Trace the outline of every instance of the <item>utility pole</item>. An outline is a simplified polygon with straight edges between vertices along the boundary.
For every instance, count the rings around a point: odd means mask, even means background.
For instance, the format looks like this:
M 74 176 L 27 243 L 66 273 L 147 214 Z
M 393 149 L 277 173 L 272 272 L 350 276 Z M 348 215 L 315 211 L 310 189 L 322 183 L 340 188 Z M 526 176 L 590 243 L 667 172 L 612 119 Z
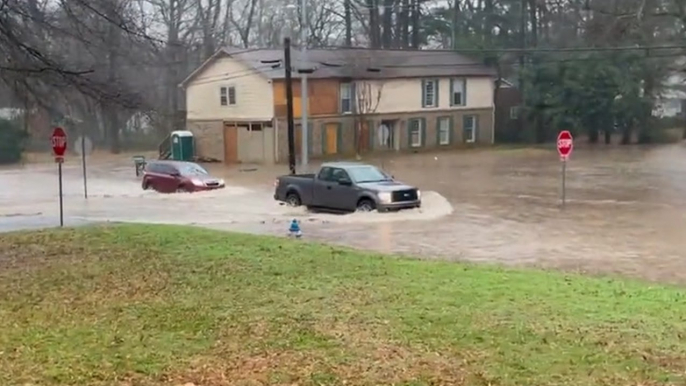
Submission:
M 286 89 L 287 111 L 288 142 L 289 162 L 290 174 L 296 174 L 295 165 L 295 145 L 294 124 L 293 101 L 292 78 L 291 49 L 291 39 L 287 36 L 284 40 L 284 60 Z
M 304 72 L 300 72 L 301 80 L 301 103 L 302 107 L 301 118 L 301 163 L 303 168 L 307 168 L 308 164 L 308 90 L 307 74 Z M 303 67 L 306 66 L 308 56 L 307 55 L 307 46 L 309 27 L 309 23 L 307 17 L 307 0 L 301 0 L 301 63 L 303 63 Z

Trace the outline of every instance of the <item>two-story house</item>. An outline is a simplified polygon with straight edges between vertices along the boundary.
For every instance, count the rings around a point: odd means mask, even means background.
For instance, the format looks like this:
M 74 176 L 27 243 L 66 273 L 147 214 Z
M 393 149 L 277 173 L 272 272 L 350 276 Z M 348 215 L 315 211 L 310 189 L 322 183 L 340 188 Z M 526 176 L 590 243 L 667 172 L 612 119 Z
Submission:
M 300 60 L 299 52 L 293 51 L 293 102 L 296 127 L 296 150 L 299 155 L 302 137 L 300 126 L 302 104 L 299 69 L 313 70 L 308 76 L 308 146 L 311 157 L 332 157 L 369 152 L 415 150 L 456 147 L 472 144 L 492 144 L 494 139 L 494 91 L 495 71 L 477 61 L 453 52 L 441 51 L 372 50 L 352 49 L 318 49 L 308 51 L 307 62 Z M 198 155 L 228 162 L 282 162 L 287 160 L 286 90 L 282 50 L 237 50 L 221 49 L 181 83 L 186 92 L 187 126 L 195 135 Z

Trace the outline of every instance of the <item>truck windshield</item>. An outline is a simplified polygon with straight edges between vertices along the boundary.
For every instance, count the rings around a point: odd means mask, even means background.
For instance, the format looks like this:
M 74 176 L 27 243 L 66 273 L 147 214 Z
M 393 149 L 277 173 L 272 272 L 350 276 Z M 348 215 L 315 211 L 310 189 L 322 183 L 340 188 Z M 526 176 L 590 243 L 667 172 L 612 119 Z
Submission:
M 347 171 L 353 181 L 357 183 L 377 182 L 384 181 L 388 181 L 393 179 L 389 176 L 379 169 L 373 166 L 360 166 L 356 167 L 348 168 Z
M 208 173 L 205 169 L 200 166 L 196 164 L 188 164 L 179 167 L 180 174 L 184 176 L 194 176 L 207 175 Z

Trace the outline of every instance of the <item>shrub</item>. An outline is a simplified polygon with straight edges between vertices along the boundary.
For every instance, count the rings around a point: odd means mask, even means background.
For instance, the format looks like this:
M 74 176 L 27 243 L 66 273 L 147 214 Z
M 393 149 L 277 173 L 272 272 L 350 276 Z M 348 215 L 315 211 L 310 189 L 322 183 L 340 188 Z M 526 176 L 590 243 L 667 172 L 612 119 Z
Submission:
M 15 121 L 0 119 L 0 164 L 9 164 L 16 163 L 20 161 L 27 137 L 28 137 L 27 133 L 23 131 Z

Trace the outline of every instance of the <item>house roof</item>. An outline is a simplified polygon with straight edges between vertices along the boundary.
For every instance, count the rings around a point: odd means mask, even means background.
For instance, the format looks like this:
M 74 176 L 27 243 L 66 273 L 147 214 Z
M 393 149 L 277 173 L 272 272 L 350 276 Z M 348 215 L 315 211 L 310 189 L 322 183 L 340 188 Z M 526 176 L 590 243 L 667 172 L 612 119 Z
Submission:
M 336 48 L 332 49 L 312 49 L 307 51 L 307 60 L 302 60 L 302 53 L 294 48 L 292 54 L 293 78 L 299 77 L 297 69 L 313 69 L 313 73 L 307 74 L 308 78 L 342 78 L 375 79 L 425 77 L 470 76 L 496 77 L 496 71 L 477 60 L 452 51 L 438 50 L 374 50 L 362 48 Z M 257 73 L 271 79 L 281 79 L 285 77 L 284 69 L 280 62 L 284 59 L 283 50 L 269 49 L 252 49 L 242 50 L 227 48 L 222 48 L 185 79 L 180 86 L 184 86 L 191 81 L 208 66 L 221 57 L 231 57 L 242 61 Z

